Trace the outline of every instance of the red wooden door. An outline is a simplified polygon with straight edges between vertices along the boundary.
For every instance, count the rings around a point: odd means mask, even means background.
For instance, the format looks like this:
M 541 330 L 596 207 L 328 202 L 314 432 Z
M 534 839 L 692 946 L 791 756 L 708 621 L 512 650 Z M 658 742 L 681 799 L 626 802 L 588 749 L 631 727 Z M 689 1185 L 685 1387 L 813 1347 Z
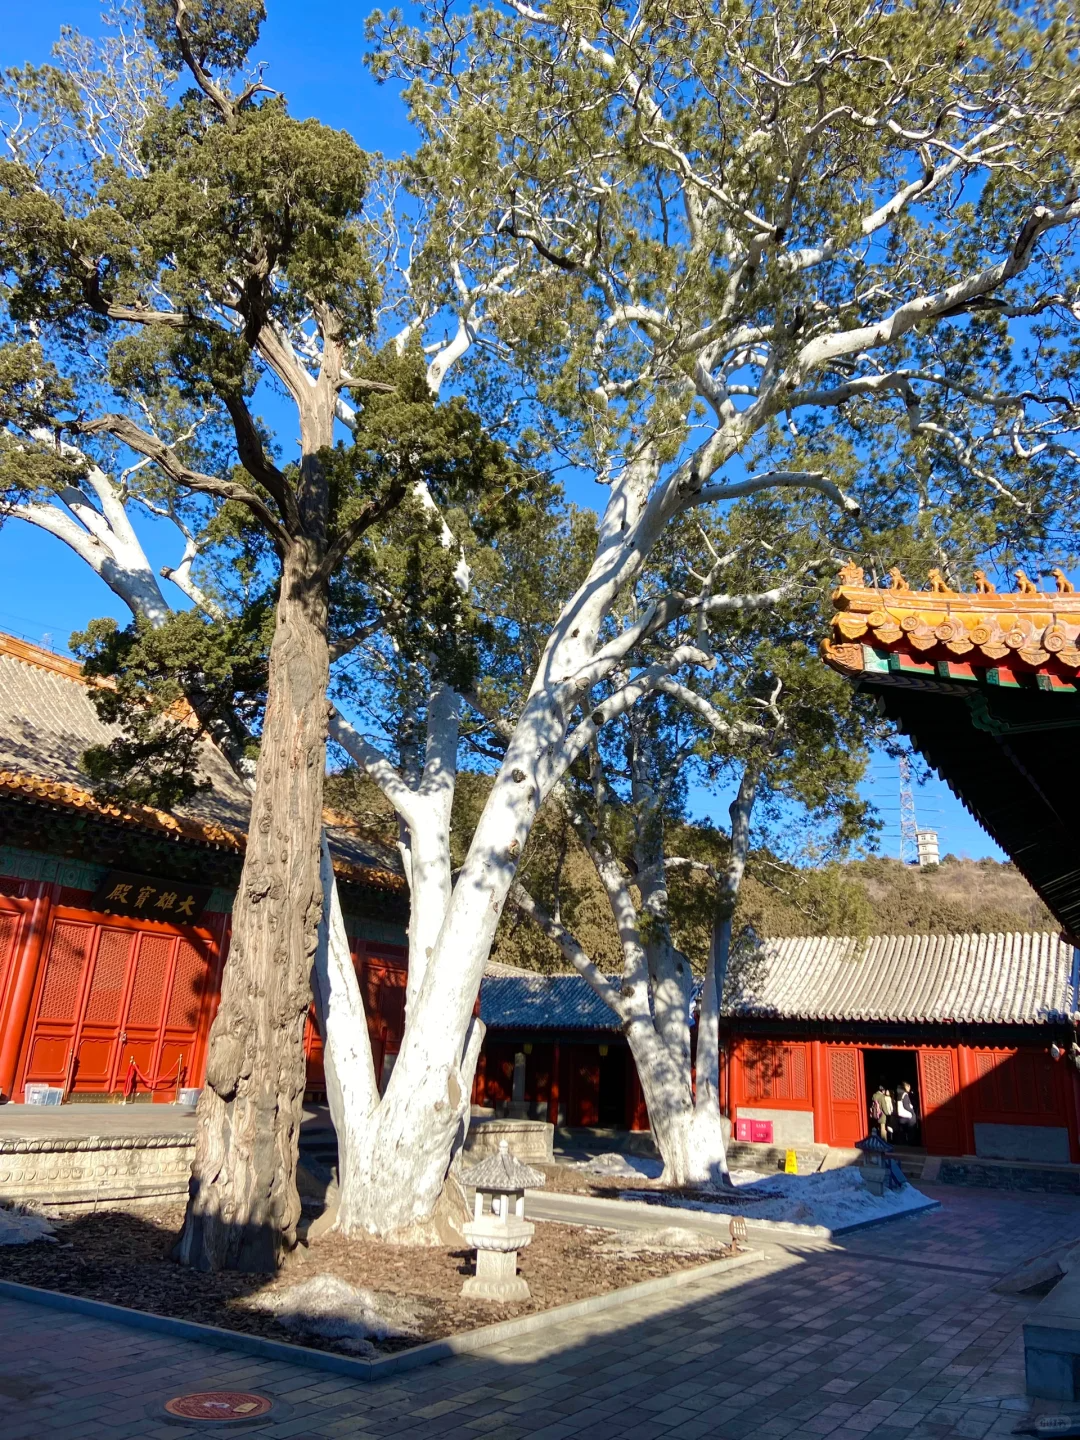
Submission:
M 829 1145 L 850 1147 L 867 1134 L 867 1119 L 861 1050 L 855 1047 L 829 1044 L 825 1046 L 826 1057 L 825 1072 L 828 1091 Z
M 598 1047 L 594 1045 L 575 1045 L 570 1048 L 570 1076 L 568 1122 L 571 1126 L 596 1126 L 599 1121 L 599 1101 L 600 1079 Z
M 56 910 L 46 942 L 20 1086 L 33 1081 L 63 1087 L 74 1093 L 114 1093 L 122 1089 L 132 1060 L 146 1083 L 137 1083 L 137 1090 L 146 1093 L 148 1084 L 159 1099 L 172 1100 L 179 1084 L 198 1083 L 202 1076 L 193 1074 L 205 1027 L 208 982 L 215 953 L 213 937 L 200 930 L 100 917 L 66 907 Z
M 918 1052 L 919 1094 L 916 1098 L 920 1106 L 923 1141 L 929 1154 L 954 1155 L 963 1153 L 963 1129 L 960 1108 L 960 1091 L 956 1053 L 950 1049 L 920 1048 Z

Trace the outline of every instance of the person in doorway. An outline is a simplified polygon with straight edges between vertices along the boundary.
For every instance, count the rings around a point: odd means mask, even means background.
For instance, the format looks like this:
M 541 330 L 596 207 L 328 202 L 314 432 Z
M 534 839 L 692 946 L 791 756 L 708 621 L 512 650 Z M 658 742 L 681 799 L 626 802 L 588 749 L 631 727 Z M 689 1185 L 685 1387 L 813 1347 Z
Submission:
M 900 1132 L 899 1137 L 901 1144 L 913 1144 L 915 1130 L 918 1120 L 910 1082 L 905 1081 L 898 1087 L 896 1101 L 896 1121 Z
M 884 1082 L 880 1082 L 872 1097 L 871 1104 L 871 1120 L 877 1127 L 881 1140 L 889 1141 L 890 1136 L 889 1120 L 894 1111 L 893 1099 Z

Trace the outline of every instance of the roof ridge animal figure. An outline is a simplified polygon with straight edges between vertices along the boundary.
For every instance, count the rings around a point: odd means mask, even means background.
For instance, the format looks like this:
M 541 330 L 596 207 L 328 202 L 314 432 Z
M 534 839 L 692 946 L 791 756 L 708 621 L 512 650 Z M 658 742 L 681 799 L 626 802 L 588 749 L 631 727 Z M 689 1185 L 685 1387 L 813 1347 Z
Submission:
M 931 568 L 928 573 L 928 577 L 931 592 L 939 594 L 951 595 L 955 593 L 948 585 L 943 576 L 938 568 Z
M 840 585 L 844 587 L 850 587 L 865 588 L 866 582 L 865 572 L 862 567 L 850 559 L 841 567 L 839 574 Z
M 987 578 L 985 572 L 981 569 L 974 569 L 974 576 L 976 593 L 983 594 L 992 594 L 996 593 L 996 588 Z
M 889 584 L 890 589 L 896 591 L 909 591 L 910 587 L 905 579 L 898 566 L 892 566 L 888 572 Z
M 1026 575 L 1024 571 L 1018 568 L 1014 572 L 1014 577 L 1017 583 L 1017 593 L 1024 595 L 1034 595 L 1039 593 L 1037 587 Z
M 1075 593 L 1075 586 L 1065 575 L 1060 567 L 1053 567 L 1050 572 L 1056 583 L 1056 588 L 1058 593 Z

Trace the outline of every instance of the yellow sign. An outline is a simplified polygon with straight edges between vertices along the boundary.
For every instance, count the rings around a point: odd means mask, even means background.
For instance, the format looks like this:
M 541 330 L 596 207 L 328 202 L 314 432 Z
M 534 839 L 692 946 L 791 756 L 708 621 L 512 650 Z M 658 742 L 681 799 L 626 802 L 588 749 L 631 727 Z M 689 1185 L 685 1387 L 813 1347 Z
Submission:
M 796 1152 L 792 1149 L 786 1150 L 784 1172 L 786 1174 L 798 1175 L 798 1170 Z

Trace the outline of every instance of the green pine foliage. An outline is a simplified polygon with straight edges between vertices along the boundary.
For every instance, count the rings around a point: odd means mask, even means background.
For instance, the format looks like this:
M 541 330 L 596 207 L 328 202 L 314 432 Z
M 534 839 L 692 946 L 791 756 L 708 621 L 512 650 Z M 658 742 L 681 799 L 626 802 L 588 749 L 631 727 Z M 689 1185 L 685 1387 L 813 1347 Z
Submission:
M 753 852 L 734 915 L 736 934 L 749 928 L 758 936 L 999 933 L 1057 930 L 1053 917 L 1012 864 L 947 856 L 937 869 L 921 871 L 884 855 L 817 866 L 792 864 L 761 848 Z M 564 815 L 550 803 L 542 810 L 520 868 L 523 884 L 567 925 L 606 974 L 621 972 L 622 955 L 610 908 L 594 867 Z M 715 903 L 714 885 L 702 876 L 675 872 L 671 887 L 672 936 L 698 975 L 704 973 Z M 398 831 L 393 811 L 374 783 L 351 767 L 328 778 L 326 802 L 387 846 L 395 843 Z M 508 907 L 491 958 L 532 972 L 565 973 L 567 965 L 557 948 L 532 924 Z M 727 835 L 714 827 L 680 822 L 668 826 L 668 852 L 722 867 L 728 852 Z M 460 863 L 490 786 L 487 775 L 467 771 L 460 776 L 453 814 L 455 863 Z

